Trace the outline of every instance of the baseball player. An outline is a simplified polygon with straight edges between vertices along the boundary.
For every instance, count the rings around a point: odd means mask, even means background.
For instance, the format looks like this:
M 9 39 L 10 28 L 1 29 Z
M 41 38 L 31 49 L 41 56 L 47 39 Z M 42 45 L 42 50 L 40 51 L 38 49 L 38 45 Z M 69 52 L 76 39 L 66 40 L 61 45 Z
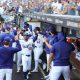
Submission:
M 22 51 L 18 51 L 20 52 L 17 52 L 17 72 L 20 72 L 22 63 Z M 22 44 L 24 40 L 23 34 L 22 30 L 19 36 L 19 38 L 20 44 Z
M 49 53 L 46 49 L 47 55 L 47 62 L 48 62 L 50 51 L 50 50 L 52 47 L 52 45 L 58 41 L 57 37 L 57 33 L 55 29 L 56 28 L 51 28 L 49 31 L 50 35 L 48 37 L 48 41 L 45 41 L 46 46 L 49 50 Z M 52 64 L 53 66 L 53 63 Z
M 66 38 L 64 34 L 65 33 L 60 32 L 62 33 L 58 33 L 58 40 L 60 40 L 56 43 L 52 45 L 54 46 L 52 47 L 49 59 L 48 64 L 48 65 L 50 69 L 50 65 L 53 60 L 54 63 L 50 73 L 50 80 L 58 80 L 61 74 L 63 75 L 65 80 L 70 80 L 70 64 L 69 59 L 71 52 L 75 50 L 74 46 L 71 44 L 66 42 Z
M 21 50 L 21 48 L 20 44 L 18 40 L 18 36 L 17 35 L 15 39 L 16 43 L 16 48 L 14 48 L 8 45 L 10 45 L 11 38 L 9 37 L 5 37 L 3 41 L 3 45 L 4 46 L 0 47 L 0 80 L 4 80 L 4 76 L 6 76 L 6 80 L 12 80 L 12 75 L 13 61 L 13 57 L 14 53 L 15 53 Z
M 37 37 L 34 43 L 35 46 L 34 51 L 34 55 L 35 67 L 33 71 L 31 72 L 38 72 L 38 67 L 39 59 L 41 55 L 43 52 L 43 42 L 40 36 L 39 37 L 40 32 L 40 28 L 38 27 L 36 27 L 35 30 Z
M 17 31 L 13 29 L 13 31 L 12 29 L 10 33 L 11 33 L 12 36 L 13 34 L 14 38 L 17 34 Z M 12 46 L 13 47 L 15 48 L 16 47 L 16 43 L 17 42 L 13 41 Z M 13 59 L 14 63 L 16 63 L 16 55 L 15 53 Z
M 54 27 L 50 27 L 52 28 L 49 28 L 47 33 L 45 34 L 49 35 L 45 37 L 47 38 L 44 38 L 44 40 L 46 47 L 45 45 L 45 49 L 47 56 L 47 64 L 48 64 L 48 60 L 50 55 L 50 50 L 52 47 L 52 45 L 58 41 L 57 37 L 57 33 L 55 28 Z M 46 76 L 44 77 L 48 79 L 49 79 L 50 74 Z M 51 66 L 53 66 L 53 62 L 52 61 Z M 48 71 L 48 65 L 47 66 L 47 73 Z M 49 73 L 50 73 L 50 72 L 49 71 Z
M 24 40 L 20 41 L 20 42 L 22 49 L 21 54 L 22 52 L 22 61 L 23 69 L 24 79 L 27 80 L 29 78 L 28 73 L 31 69 L 31 58 L 32 48 L 33 40 L 29 38 L 29 34 L 27 30 L 23 35 L 24 36 Z
M 19 73 L 21 69 L 22 61 L 22 54 L 20 50 L 19 52 L 16 53 L 18 54 L 14 54 L 14 59 L 13 57 L 14 63 L 16 60 L 17 66 L 17 72 Z M 23 31 L 19 29 L 21 28 L 17 27 L 16 29 L 12 29 L 12 30 L 15 36 L 16 34 L 15 33 L 16 31 L 20 31 L 19 40 L 20 43 L 22 39 L 23 40 L 24 40 L 23 35 Z M 15 41 L 13 44 L 13 47 L 15 47 Z

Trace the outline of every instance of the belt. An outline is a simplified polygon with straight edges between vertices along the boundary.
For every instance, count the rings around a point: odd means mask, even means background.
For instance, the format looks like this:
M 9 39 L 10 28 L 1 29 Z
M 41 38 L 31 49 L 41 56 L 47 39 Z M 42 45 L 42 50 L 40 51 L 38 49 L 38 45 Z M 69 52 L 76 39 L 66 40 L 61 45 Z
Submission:
M 28 57 L 30 57 L 32 55 L 27 55 L 21 54 Z
M 30 57 L 30 55 L 25 55 L 28 57 Z
M 34 46 L 37 48 L 43 47 L 41 46 Z

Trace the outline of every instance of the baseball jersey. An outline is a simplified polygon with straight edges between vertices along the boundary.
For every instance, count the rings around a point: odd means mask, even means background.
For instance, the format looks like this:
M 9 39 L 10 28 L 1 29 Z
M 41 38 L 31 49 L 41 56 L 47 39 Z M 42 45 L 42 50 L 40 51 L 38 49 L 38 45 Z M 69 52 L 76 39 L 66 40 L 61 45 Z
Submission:
M 21 40 L 20 41 L 20 42 L 22 50 L 21 49 L 22 55 L 31 55 L 32 49 L 33 40 L 31 39 L 27 40 L 29 41 Z
M 34 43 L 36 48 L 37 47 L 43 47 L 43 41 L 40 36 L 38 36 L 36 41 Z
M 57 42 L 58 42 L 58 40 L 57 35 L 51 36 L 50 34 L 47 39 L 48 39 L 49 44 L 52 45 Z M 49 49 L 47 45 L 45 48 L 46 49 L 46 53 L 49 54 L 50 54 L 50 47 Z

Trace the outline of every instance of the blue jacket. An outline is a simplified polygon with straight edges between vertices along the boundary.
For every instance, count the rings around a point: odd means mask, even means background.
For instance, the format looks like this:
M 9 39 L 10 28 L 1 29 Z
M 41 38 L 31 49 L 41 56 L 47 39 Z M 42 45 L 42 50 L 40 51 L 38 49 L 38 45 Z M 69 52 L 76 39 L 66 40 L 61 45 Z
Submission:
M 66 66 L 70 64 L 69 59 L 71 52 L 75 50 L 74 46 L 72 44 L 65 42 L 65 38 L 62 33 L 59 33 L 58 36 L 59 41 L 53 45 L 52 50 L 51 48 L 51 53 L 55 54 L 54 55 L 54 60 L 53 58 L 54 64 L 54 66 Z
M 0 69 L 12 69 L 13 67 L 13 57 L 14 53 L 15 53 L 21 50 L 21 46 L 19 42 L 19 41 L 16 42 L 17 44 L 16 48 L 11 47 L 7 47 L 7 48 L 3 46 L 1 47 L 0 48 Z

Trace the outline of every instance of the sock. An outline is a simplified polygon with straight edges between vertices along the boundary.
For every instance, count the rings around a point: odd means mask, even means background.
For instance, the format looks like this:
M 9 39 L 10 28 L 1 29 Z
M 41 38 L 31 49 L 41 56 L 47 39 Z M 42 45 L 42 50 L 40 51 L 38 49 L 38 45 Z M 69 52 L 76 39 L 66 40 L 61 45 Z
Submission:
M 28 73 L 28 70 L 27 72 L 23 72 L 24 78 L 24 79 L 28 79 L 26 77 Z
M 24 79 L 28 79 L 26 77 L 26 74 L 28 73 L 24 72 L 23 71 Z
M 28 75 L 29 71 L 29 69 L 27 72 Z

